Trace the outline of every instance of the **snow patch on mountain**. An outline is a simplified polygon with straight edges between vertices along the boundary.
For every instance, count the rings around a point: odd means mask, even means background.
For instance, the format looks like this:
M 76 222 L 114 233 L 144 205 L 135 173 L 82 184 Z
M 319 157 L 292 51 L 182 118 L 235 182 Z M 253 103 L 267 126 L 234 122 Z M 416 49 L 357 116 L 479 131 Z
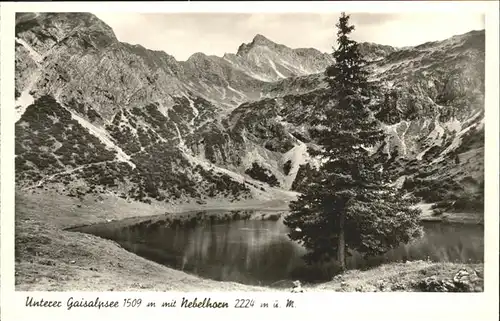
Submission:
M 386 134 L 385 143 L 385 147 L 384 152 L 387 156 L 389 159 L 391 156 L 391 148 L 393 145 L 391 144 L 393 141 L 402 144 L 402 142 L 397 131 L 398 127 L 403 123 L 399 122 L 391 125 L 382 125 L 382 127 Z
M 192 119 L 190 121 L 191 128 L 191 132 L 194 132 L 194 124 L 197 117 L 198 119 L 199 114 L 199 110 L 195 107 L 194 101 L 187 95 L 185 94 L 182 95 L 188 100 L 190 108 L 191 108 L 193 115 Z
M 25 89 L 21 94 L 21 96 L 16 100 L 15 105 L 16 105 L 15 110 L 15 122 L 17 122 L 22 116 L 26 110 L 28 106 L 34 103 L 34 97 L 30 94 L 28 89 Z
M 38 69 L 31 75 L 27 85 L 22 91 L 20 96 L 16 99 L 15 104 L 15 122 L 17 122 L 22 116 L 26 110 L 28 106 L 33 105 L 35 98 L 31 95 L 31 91 L 39 79 L 42 71 Z
M 406 129 L 404 131 L 401 135 L 400 138 L 402 150 L 402 154 L 405 155 L 407 154 L 407 148 L 405 140 L 405 135 L 407 132 L 410 126 L 410 124 L 406 121 L 402 121 L 402 123 L 406 125 Z
M 285 178 L 284 185 L 283 187 L 288 190 L 291 189 L 292 185 L 296 178 L 300 165 L 307 163 L 310 157 L 307 151 L 307 145 L 301 141 L 300 143 L 291 149 L 283 155 L 283 162 L 285 163 L 289 161 L 291 162 L 291 166 L 290 170 L 288 174 Z
M 432 142 L 432 145 L 436 145 L 441 146 L 443 142 L 442 138 L 444 134 L 445 130 L 444 129 L 440 124 L 440 123 L 437 116 L 434 120 L 434 128 L 427 138 Z
M 285 78 L 287 77 L 283 75 L 283 74 L 278 71 L 274 63 L 271 59 L 268 58 L 268 61 L 271 67 L 277 75 L 281 78 Z
M 268 160 L 260 154 L 258 149 L 257 146 L 254 146 L 248 150 L 245 155 L 242 159 L 242 163 L 243 167 L 247 168 L 251 167 L 253 163 L 257 163 L 263 167 L 268 169 L 274 167 L 269 164 L 268 165 Z
M 20 96 L 16 99 L 15 104 L 15 122 L 17 122 L 22 116 L 26 110 L 28 106 L 32 105 L 34 102 L 34 97 L 29 93 L 30 91 L 30 87 L 32 86 L 28 86 L 27 88 L 23 90 Z
M 168 119 L 169 118 L 169 114 L 168 113 L 171 108 L 174 104 L 174 103 L 173 99 L 169 96 L 168 97 L 168 101 L 167 99 L 166 103 L 159 102 L 157 108 L 160 113 L 165 117 Z
M 449 131 L 452 132 L 457 132 L 457 133 L 461 130 L 462 126 L 462 125 L 459 120 L 457 120 L 454 116 L 452 119 L 442 125 Z
M 187 150 L 184 139 L 183 138 L 177 124 L 175 122 L 174 124 L 177 134 L 178 144 L 178 148 L 182 150 L 183 151 Z

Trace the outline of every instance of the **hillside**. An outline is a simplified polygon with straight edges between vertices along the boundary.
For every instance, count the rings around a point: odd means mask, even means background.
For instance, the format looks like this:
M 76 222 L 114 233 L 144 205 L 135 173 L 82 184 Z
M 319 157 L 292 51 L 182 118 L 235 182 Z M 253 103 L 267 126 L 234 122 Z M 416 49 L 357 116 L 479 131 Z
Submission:
M 119 42 L 110 27 L 91 14 L 77 13 L 44 13 L 40 14 L 18 14 L 16 22 L 16 182 L 20 189 L 48 188 L 68 196 L 112 193 L 124 199 L 171 205 L 241 204 L 293 199 L 301 189 L 309 169 L 318 163 L 307 154 L 307 149 L 316 147 L 310 130 L 323 109 L 333 106 L 321 72 L 333 62 L 331 56 L 310 48 L 291 49 L 257 34 L 251 42 L 242 44 L 235 52 L 219 57 L 196 53 L 186 61 L 178 61 L 166 53 Z M 374 150 L 374 154 L 394 176 L 397 184 L 429 202 L 446 201 L 441 203 L 447 210 L 482 211 L 484 175 L 484 30 L 455 36 L 446 40 L 402 49 L 367 43 L 361 44 L 362 51 L 369 60 L 372 71 L 373 97 L 372 110 L 387 134 L 385 144 Z

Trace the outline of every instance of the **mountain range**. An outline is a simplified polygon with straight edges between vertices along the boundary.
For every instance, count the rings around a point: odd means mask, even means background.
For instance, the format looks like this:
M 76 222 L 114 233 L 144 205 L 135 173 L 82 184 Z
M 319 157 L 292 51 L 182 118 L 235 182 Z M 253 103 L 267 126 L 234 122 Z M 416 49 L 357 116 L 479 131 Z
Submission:
M 195 53 L 185 61 L 179 61 L 166 53 L 118 41 L 112 29 L 90 13 L 28 13 L 16 15 L 15 46 L 16 129 L 16 183 L 19 189 L 49 188 L 70 196 L 110 193 L 126 199 L 179 206 L 183 204 L 219 204 L 292 200 L 301 192 L 312 169 L 320 163 L 308 155 L 308 149 L 317 147 L 310 130 L 324 108 L 333 108 L 323 72 L 333 61 L 332 55 L 312 48 L 293 49 L 260 35 L 221 57 Z M 484 29 L 412 47 L 399 48 L 371 43 L 360 43 L 360 50 L 367 60 L 374 97 L 370 108 L 387 134 L 384 144 L 373 149 L 374 154 L 393 175 L 396 185 L 420 197 L 426 202 L 448 201 L 460 204 L 460 209 L 482 205 L 484 178 L 484 105 L 485 43 Z

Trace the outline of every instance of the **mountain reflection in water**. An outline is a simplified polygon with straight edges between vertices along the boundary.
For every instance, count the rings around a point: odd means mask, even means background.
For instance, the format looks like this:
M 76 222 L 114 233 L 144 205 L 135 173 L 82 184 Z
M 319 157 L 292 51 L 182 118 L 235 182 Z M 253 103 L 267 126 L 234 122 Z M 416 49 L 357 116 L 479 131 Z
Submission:
M 168 227 L 163 224 L 141 224 L 117 228 L 106 224 L 85 229 L 81 231 L 114 240 L 128 250 L 148 259 L 170 267 L 215 280 L 236 282 L 257 285 L 269 285 L 282 280 L 297 279 L 297 270 L 306 273 L 319 273 L 313 269 L 308 271 L 301 257 L 307 252 L 298 244 L 289 240 L 287 234 L 289 230 L 281 221 L 257 220 L 236 220 L 220 223 L 201 222 L 196 225 Z M 360 269 L 383 263 L 409 260 L 430 259 L 434 261 L 483 262 L 483 226 L 436 223 L 424 223 L 425 236 L 411 244 L 401 246 L 380 257 L 367 260 L 356 254 L 348 258 L 347 267 Z

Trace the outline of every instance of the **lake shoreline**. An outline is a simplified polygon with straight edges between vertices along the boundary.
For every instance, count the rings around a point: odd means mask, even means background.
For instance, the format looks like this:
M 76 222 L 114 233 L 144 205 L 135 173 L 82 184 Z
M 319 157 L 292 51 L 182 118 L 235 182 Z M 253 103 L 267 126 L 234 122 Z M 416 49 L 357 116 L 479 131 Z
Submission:
M 422 210 L 421 221 L 424 222 L 437 222 L 448 223 L 480 225 L 484 225 L 484 213 L 472 212 L 468 213 L 462 212 L 443 212 L 438 215 L 434 214 L 434 212 L 432 208 L 433 204 L 431 203 L 427 203 L 425 204 L 419 204 L 418 207 Z
M 174 219 L 182 221 L 188 221 L 193 217 L 190 215 L 201 213 L 210 214 L 203 210 L 194 211 L 190 211 L 175 213 L 169 213 L 147 216 L 137 216 L 114 220 L 95 222 L 88 224 L 73 225 L 63 228 L 67 231 L 76 231 L 80 229 L 97 225 L 116 223 L 124 223 L 121 225 L 132 225 L 140 223 L 144 221 L 163 220 Z M 238 220 L 242 219 L 247 220 L 270 220 L 274 221 L 283 219 L 285 215 L 283 210 L 248 209 L 240 210 L 229 210 L 222 208 L 220 210 L 212 209 L 211 211 L 222 213 L 223 216 L 228 213 L 232 214 L 250 212 L 268 213 L 262 217 L 257 214 L 250 217 L 238 217 L 233 219 Z M 422 216 L 420 220 L 423 223 L 463 224 L 464 225 L 479 225 L 484 226 L 484 221 L 475 217 L 469 219 L 465 219 L 461 216 L 454 217 L 454 213 L 444 213 L 443 215 L 437 216 Z M 216 218 L 216 222 L 218 223 L 227 221 L 226 217 Z M 279 215 L 279 217 L 275 217 L 275 215 Z
M 118 220 L 125 218 L 146 219 L 137 215 L 137 211 L 151 209 L 141 204 L 128 204 L 115 199 L 105 199 L 99 202 L 91 199 L 83 200 L 81 205 L 70 198 L 64 196 L 44 193 L 35 195 L 16 192 L 16 237 L 15 286 L 18 291 L 72 291 L 79 290 L 102 291 L 237 291 L 290 291 L 289 287 L 281 289 L 246 285 L 238 283 L 214 281 L 169 268 L 143 258 L 122 248 L 115 242 L 84 233 L 65 231 L 73 222 L 85 225 L 106 222 L 111 219 Z M 483 264 L 436 263 L 431 262 L 390 263 L 367 271 L 347 271 L 343 281 L 309 285 L 305 287 L 311 291 L 345 291 L 345 283 L 353 285 L 352 292 L 360 287 L 361 279 L 366 284 L 365 291 L 371 291 L 373 280 L 390 275 L 391 280 L 403 279 L 408 280 L 408 272 L 417 279 L 432 273 L 444 276 L 463 267 L 481 269 Z M 404 291 L 413 291 L 409 280 Z M 160 211 L 156 211 L 155 215 L 163 215 Z
M 478 218 L 474 217 L 468 219 L 464 219 L 462 215 L 458 216 L 458 215 L 454 216 L 455 213 L 450 212 L 452 213 L 444 213 L 444 215 L 436 217 L 421 217 L 420 221 L 423 222 L 437 222 L 445 224 L 453 224 L 476 225 L 480 225 L 484 226 L 484 221 L 482 218 Z M 464 214 L 462 213 L 457 213 L 460 214 Z

